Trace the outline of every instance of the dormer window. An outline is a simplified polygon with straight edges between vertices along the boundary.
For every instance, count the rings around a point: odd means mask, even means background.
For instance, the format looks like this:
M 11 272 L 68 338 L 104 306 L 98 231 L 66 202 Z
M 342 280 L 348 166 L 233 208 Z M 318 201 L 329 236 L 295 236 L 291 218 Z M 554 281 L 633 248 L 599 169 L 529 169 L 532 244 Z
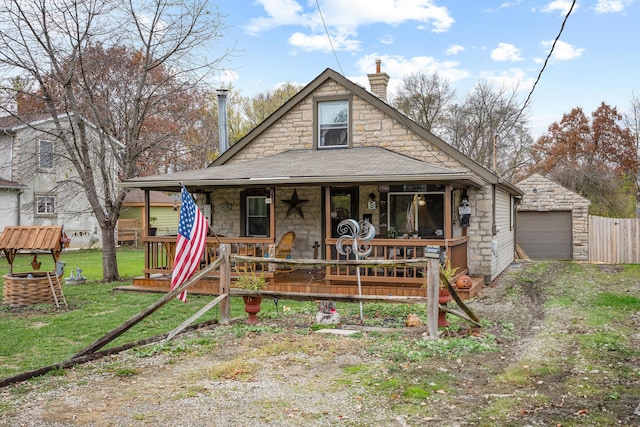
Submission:
M 329 99 L 327 100 L 320 100 L 316 102 L 316 116 L 317 120 L 316 133 L 317 141 L 316 139 L 317 148 L 343 148 L 351 146 L 350 107 L 350 99 Z

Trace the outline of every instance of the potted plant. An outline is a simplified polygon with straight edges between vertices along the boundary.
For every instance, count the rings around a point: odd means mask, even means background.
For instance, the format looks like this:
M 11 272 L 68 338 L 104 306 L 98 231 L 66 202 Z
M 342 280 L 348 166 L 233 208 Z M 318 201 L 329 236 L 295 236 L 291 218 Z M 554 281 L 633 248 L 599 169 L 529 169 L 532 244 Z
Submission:
M 151 236 L 155 236 L 157 233 L 157 227 L 155 227 L 153 226 L 156 221 L 157 221 L 157 217 L 151 216 L 149 218 L 149 225 L 150 223 L 149 231 L 149 235 Z
M 259 291 L 267 288 L 268 282 L 263 274 L 257 275 L 254 273 L 240 275 L 235 282 L 234 287 L 252 291 Z M 259 312 L 262 299 L 261 295 L 243 295 L 243 299 L 245 304 L 245 310 L 249 315 L 248 324 L 252 325 L 257 323 L 257 315 Z

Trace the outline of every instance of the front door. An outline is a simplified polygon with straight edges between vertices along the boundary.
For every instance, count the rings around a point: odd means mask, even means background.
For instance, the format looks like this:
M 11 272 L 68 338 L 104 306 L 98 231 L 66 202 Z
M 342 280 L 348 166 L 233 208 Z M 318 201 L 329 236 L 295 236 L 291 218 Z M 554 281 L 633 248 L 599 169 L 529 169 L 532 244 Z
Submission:
M 359 215 L 358 208 L 359 202 L 358 197 L 359 191 L 358 187 L 332 187 L 330 193 L 331 236 L 334 238 L 340 237 L 337 229 L 339 224 L 342 220 L 350 218 L 358 221 Z

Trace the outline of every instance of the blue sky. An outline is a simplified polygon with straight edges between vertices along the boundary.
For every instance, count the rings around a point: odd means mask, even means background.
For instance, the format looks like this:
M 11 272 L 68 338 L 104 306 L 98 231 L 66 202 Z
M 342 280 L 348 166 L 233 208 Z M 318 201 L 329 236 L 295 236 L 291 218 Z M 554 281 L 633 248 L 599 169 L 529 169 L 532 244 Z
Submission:
M 222 43 L 222 47 L 234 47 L 236 53 L 224 64 L 227 69 L 220 79 L 231 83 L 245 97 L 272 89 L 283 82 L 307 84 L 328 67 L 369 88 L 366 74 L 375 72 L 375 59 L 382 59 L 382 71 L 391 75 L 390 94 L 398 86 L 402 77 L 414 73 L 437 73 L 450 82 L 460 101 L 480 79 L 492 81 L 496 86 L 517 87 L 522 102 L 530 91 L 572 2 L 568 0 L 540 1 L 515 1 L 371 0 L 228 0 L 218 4 L 228 29 Z M 577 2 L 529 104 L 529 122 L 533 137 L 540 136 L 552 122 L 559 120 L 574 107 L 581 107 L 588 116 L 603 101 L 623 111 L 628 110 L 632 97 L 640 95 L 640 59 L 638 44 L 640 40 L 640 8 L 638 0 L 586 0 Z M 336 53 L 331 48 L 317 5 L 318 3 Z

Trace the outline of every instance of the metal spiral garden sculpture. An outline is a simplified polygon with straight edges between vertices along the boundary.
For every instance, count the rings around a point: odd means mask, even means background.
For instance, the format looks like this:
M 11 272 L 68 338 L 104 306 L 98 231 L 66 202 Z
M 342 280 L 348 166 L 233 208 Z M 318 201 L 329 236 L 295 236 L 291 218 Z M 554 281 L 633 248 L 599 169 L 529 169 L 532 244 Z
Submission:
M 355 255 L 356 260 L 364 258 L 371 254 L 373 246 L 369 243 L 375 236 L 375 227 L 370 223 L 366 221 L 362 221 L 358 222 L 353 219 L 345 219 L 338 224 L 337 230 L 340 235 L 336 243 L 336 250 L 342 255 L 347 256 L 352 253 Z M 362 295 L 360 272 L 360 268 L 357 267 L 358 290 L 360 295 Z M 360 302 L 360 317 L 363 321 L 363 309 L 362 302 Z

